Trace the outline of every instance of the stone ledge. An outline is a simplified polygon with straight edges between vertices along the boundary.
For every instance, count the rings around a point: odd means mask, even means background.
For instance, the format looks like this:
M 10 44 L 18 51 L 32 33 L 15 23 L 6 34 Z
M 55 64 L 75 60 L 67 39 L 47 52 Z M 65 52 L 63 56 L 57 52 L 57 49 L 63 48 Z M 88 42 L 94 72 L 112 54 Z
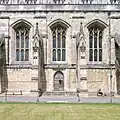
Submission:
M 3 12 L 32 12 L 39 11 L 43 12 L 41 11 L 47 12 L 51 11 L 52 12 L 66 12 L 64 11 L 69 12 L 67 11 L 72 12 L 78 11 L 81 12 L 103 12 L 116 11 L 116 12 L 120 11 L 120 4 L 6 4 L 8 5 L 2 4 L 4 5 L 0 5 L 0 11 Z

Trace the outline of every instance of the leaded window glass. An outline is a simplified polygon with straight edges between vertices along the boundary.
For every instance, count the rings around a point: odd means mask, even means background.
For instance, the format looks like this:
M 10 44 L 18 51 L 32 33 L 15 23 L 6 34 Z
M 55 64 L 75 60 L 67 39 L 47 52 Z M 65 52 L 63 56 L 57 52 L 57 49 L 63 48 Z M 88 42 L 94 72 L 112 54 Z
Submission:
M 19 27 L 15 30 L 16 36 L 16 61 L 28 61 L 29 59 L 29 29 L 26 27 Z
M 52 34 L 53 48 L 52 52 L 53 54 L 52 59 L 53 57 L 53 61 L 65 61 L 66 59 L 66 51 L 65 47 L 66 37 L 66 29 L 60 25 L 57 26 L 52 29 Z
M 62 52 L 62 61 L 65 61 L 65 49 L 63 49 Z
M 56 61 L 56 49 L 53 49 L 53 61 Z
M 89 31 L 89 61 L 102 61 L 102 44 L 103 30 L 99 27 L 96 26 L 98 25 L 95 26 L 90 28 Z

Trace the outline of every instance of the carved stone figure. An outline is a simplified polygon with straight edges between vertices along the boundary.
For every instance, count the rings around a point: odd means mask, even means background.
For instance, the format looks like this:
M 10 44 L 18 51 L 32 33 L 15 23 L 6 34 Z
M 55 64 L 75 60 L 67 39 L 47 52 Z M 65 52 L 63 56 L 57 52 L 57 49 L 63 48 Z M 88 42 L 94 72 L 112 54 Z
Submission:
M 84 37 L 83 29 L 82 22 L 80 24 L 80 31 L 81 32 L 77 33 L 76 38 L 76 47 L 78 48 L 80 44 L 81 39 Z
M 86 48 L 83 42 L 82 45 L 80 47 L 81 52 L 85 52 Z

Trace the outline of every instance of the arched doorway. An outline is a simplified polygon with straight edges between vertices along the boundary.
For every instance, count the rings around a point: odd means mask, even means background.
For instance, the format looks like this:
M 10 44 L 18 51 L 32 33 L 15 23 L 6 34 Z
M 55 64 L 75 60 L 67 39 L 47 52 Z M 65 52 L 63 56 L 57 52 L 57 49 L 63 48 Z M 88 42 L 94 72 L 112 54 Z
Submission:
M 59 71 L 55 73 L 54 76 L 54 91 L 63 91 L 64 89 L 64 76 L 62 72 L 60 71 Z

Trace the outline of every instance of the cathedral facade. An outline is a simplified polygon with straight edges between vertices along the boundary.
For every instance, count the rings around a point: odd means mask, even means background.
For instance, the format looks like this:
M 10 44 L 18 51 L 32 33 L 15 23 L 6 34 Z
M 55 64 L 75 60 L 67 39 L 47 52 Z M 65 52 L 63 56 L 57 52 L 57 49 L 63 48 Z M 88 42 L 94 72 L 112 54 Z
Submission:
M 120 85 L 119 79 L 120 75 L 119 70 L 119 62 L 120 30 L 120 0 L 0 0 L 0 32 L 1 36 L 0 43 L 0 51 L 1 55 L 0 60 L 0 81 L 0 93 L 4 92 L 4 90 L 8 90 L 12 89 L 17 90 L 21 90 L 25 92 L 30 92 L 31 90 L 35 90 L 42 89 L 46 93 L 75 93 L 78 87 L 82 95 L 90 95 L 95 93 L 100 89 L 105 93 L 116 92 L 114 93 L 119 93 Z

